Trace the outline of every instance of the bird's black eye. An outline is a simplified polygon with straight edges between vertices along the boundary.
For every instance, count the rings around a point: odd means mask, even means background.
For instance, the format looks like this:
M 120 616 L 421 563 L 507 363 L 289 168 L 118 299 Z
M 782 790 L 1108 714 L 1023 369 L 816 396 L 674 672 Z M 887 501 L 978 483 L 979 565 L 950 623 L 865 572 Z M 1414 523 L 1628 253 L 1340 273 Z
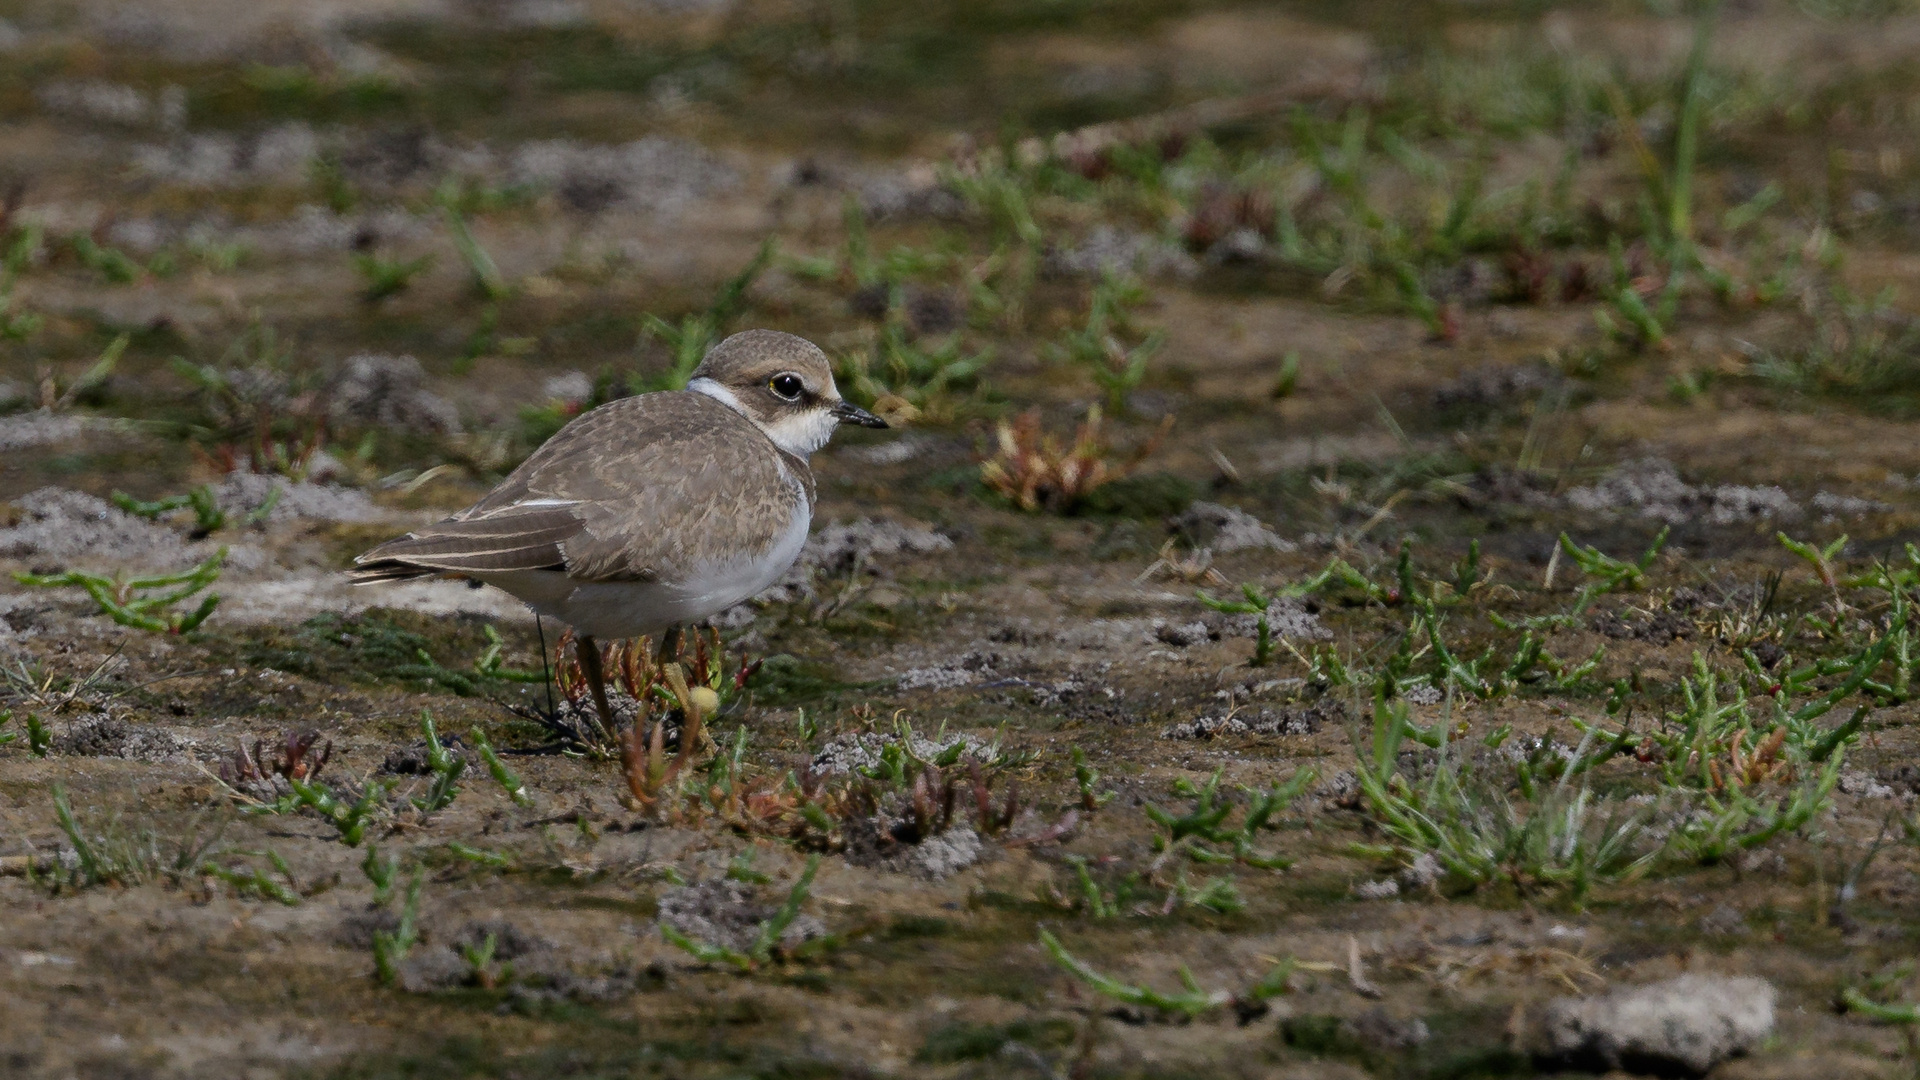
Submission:
M 769 387 L 777 396 L 789 401 L 795 401 L 799 399 L 804 389 L 804 384 L 800 377 L 792 373 L 782 373 L 775 376 L 770 380 Z

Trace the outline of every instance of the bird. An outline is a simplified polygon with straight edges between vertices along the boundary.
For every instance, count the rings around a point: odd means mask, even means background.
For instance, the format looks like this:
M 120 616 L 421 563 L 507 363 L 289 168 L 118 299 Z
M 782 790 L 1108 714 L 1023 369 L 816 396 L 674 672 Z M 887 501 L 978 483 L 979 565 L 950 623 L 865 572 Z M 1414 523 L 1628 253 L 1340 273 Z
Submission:
M 614 730 L 597 639 L 623 639 L 676 631 L 759 593 L 779 580 L 797 559 L 808 537 L 816 492 L 809 460 L 842 424 L 886 429 L 886 421 L 841 398 L 827 355 L 804 337 L 757 328 L 730 335 L 708 351 L 684 388 L 611 400 L 571 420 L 474 505 L 359 554 L 349 575 L 355 585 L 454 575 L 498 588 L 574 630 L 576 653 L 602 723 Z

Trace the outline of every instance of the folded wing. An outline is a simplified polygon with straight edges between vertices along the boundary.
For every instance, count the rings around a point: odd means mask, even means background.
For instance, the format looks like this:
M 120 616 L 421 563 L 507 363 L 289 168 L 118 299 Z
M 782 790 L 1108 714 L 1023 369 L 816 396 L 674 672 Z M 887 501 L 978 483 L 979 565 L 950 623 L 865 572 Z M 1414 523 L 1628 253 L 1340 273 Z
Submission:
M 358 557 L 351 575 L 356 583 L 406 579 L 441 573 L 479 574 L 521 570 L 564 569 L 566 561 L 562 545 L 580 533 L 586 524 L 573 505 L 510 506 L 484 516 L 446 519 L 379 546 Z

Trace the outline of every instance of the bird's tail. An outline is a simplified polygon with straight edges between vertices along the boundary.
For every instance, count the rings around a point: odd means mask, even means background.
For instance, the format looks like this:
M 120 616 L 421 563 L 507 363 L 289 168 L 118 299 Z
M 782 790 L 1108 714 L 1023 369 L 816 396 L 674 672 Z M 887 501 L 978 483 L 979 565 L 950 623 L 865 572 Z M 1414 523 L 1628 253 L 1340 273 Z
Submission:
M 396 559 L 380 559 L 357 566 L 347 572 L 351 585 L 362 585 L 419 579 L 444 574 L 445 570 L 417 565 Z

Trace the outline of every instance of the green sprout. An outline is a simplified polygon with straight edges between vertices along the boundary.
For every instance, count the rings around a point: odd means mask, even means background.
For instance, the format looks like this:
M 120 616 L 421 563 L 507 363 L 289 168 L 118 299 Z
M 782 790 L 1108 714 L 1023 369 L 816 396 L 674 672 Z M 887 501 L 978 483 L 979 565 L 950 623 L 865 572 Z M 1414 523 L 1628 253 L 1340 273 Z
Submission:
M 755 940 L 744 952 L 722 945 L 694 940 L 663 922 L 659 927 L 665 940 L 705 963 L 725 965 L 744 973 L 764 967 L 778 955 L 783 960 L 797 960 L 816 955 L 840 943 L 839 936 L 830 935 L 810 940 L 790 949 L 781 945 L 781 937 L 797 916 L 809 893 L 820 862 L 820 855 L 810 857 L 803 872 L 789 892 L 787 899 L 775 914 L 760 924 Z
M 80 262 L 113 284 L 126 284 L 136 281 L 145 275 L 146 271 L 140 263 L 116 248 L 99 244 L 87 233 L 77 232 L 70 236 L 69 245 Z
M 1300 357 L 1297 350 L 1290 350 L 1283 355 L 1273 383 L 1269 392 L 1271 397 L 1277 400 L 1289 397 L 1297 390 L 1300 376 Z
M 1072 752 L 1076 784 L 1080 794 L 1082 807 L 1089 812 L 1097 811 L 1114 796 L 1112 792 L 1101 792 L 1097 789 L 1102 775 L 1090 766 L 1082 748 L 1076 745 Z
M 1226 821 L 1238 808 L 1232 800 L 1219 796 L 1220 769 L 1198 787 L 1182 776 L 1174 782 L 1175 793 L 1193 800 L 1193 807 L 1180 817 L 1150 802 L 1143 809 L 1148 818 L 1167 832 L 1154 838 L 1154 847 L 1164 858 L 1183 850 L 1192 861 L 1204 863 L 1236 862 L 1262 869 L 1286 869 L 1292 860 L 1258 853 L 1255 847 L 1259 832 L 1279 827 L 1273 819 L 1304 792 L 1317 777 L 1317 770 L 1305 767 L 1284 783 L 1277 783 L 1265 791 L 1243 787 L 1242 791 L 1248 802 L 1240 825 L 1228 828 Z
M 127 513 L 150 520 L 183 508 L 192 507 L 196 521 L 195 531 L 202 535 L 209 534 L 224 527 L 228 517 L 218 504 L 211 485 L 201 485 L 186 494 L 171 496 L 150 502 L 138 500 L 125 492 L 116 490 L 110 494 L 110 502 Z
M 374 903 L 378 906 L 383 906 L 388 902 L 398 875 L 399 861 L 397 856 L 389 855 L 381 858 L 376 845 L 368 844 L 361 866 L 364 874 L 374 886 Z
M 515 682 L 538 683 L 546 681 L 548 674 L 544 671 L 510 668 L 505 665 L 503 656 L 505 644 L 497 631 L 490 623 L 482 627 L 489 644 L 473 664 L 476 673 L 484 678 Z
M 468 222 L 458 204 L 458 192 L 444 186 L 435 196 L 455 247 L 467 267 L 475 291 L 490 304 L 495 305 L 511 296 L 512 289 L 500 271 L 496 262 L 474 235 Z
M 106 883 L 124 881 L 128 876 L 126 870 L 107 859 L 83 832 L 73 814 L 64 786 L 56 783 L 52 789 L 56 820 L 74 852 L 80 875 L 88 883 Z
M 277 852 L 270 849 L 263 853 L 233 852 L 228 854 L 247 855 L 264 855 L 286 883 L 276 880 L 259 867 L 251 865 L 232 867 L 210 860 L 202 864 L 202 872 L 230 884 L 242 895 L 252 895 L 288 906 L 297 906 L 302 899 L 293 878 L 290 866 Z
M 1209 991 L 1200 987 L 1189 968 L 1183 964 L 1178 971 L 1183 990 L 1175 993 L 1166 993 L 1146 986 L 1126 983 L 1100 972 L 1067 951 L 1054 935 L 1044 929 L 1039 932 L 1040 944 L 1058 965 L 1099 993 L 1121 1003 L 1191 1020 L 1230 1005 L 1243 1015 L 1259 1015 L 1268 1000 L 1287 992 L 1295 963 L 1291 958 L 1283 959 L 1246 990 L 1238 994 L 1221 990 Z
M 502 761 L 482 730 L 476 727 L 470 732 L 470 738 L 492 777 L 516 805 L 527 807 L 533 806 L 533 799 L 526 790 L 521 778 Z
M 498 943 L 497 933 L 489 931 L 478 945 L 460 944 L 459 951 L 468 968 L 468 978 L 473 985 L 490 989 L 505 979 L 511 978 L 512 964 L 502 964 L 502 970 L 496 974 L 493 969 Z
M 1144 381 L 1150 359 L 1164 346 L 1165 334 L 1163 330 L 1141 333 L 1133 324 L 1132 309 L 1147 301 L 1147 292 L 1137 280 L 1106 274 L 1094 288 L 1085 325 L 1067 330 L 1059 342 L 1048 347 L 1054 358 L 1085 368 L 1107 397 L 1108 410 L 1117 415 L 1126 413 L 1128 396 Z
M 29 750 L 35 757 L 46 757 L 48 752 L 50 743 L 50 731 L 37 713 L 28 713 L 25 723 Z M 0 732 L 0 747 L 18 741 L 19 732 Z M 15 715 L 13 709 L 0 710 L 0 728 L 3 728 L 13 720 Z
M 431 253 L 412 260 L 389 259 L 370 253 L 360 253 L 352 256 L 353 265 L 363 280 L 362 299 L 371 305 L 408 290 L 414 278 L 431 268 L 435 260 Z
M 415 807 L 424 813 L 433 813 L 451 804 L 458 795 L 457 781 L 467 767 L 464 757 L 447 750 L 440 741 L 430 711 L 423 710 L 421 716 L 421 730 L 427 745 L 427 764 L 433 780 L 425 797 L 415 797 L 410 800 Z
M 207 852 L 218 840 L 224 827 L 218 826 L 206 836 L 197 829 L 169 845 L 151 831 L 132 832 L 124 828 L 117 817 L 110 819 L 102 829 L 87 830 L 72 811 L 65 786 L 56 783 L 52 788 L 55 820 L 70 846 L 71 857 L 43 860 L 36 855 L 25 860 L 28 877 L 57 887 L 63 882 L 78 886 L 110 885 L 132 886 L 159 875 L 181 884 L 206 872 Z M 41 878 L 42 869 L 51 873 Z
M 1910 1005 L 1888 1005 L 1873 1001 L 1855 987 L 1845 987 L 1841 993 L 1841 1002 L 1848 1011 L 1855 1012 L 1872 1019 L 1884 1022 L 1908 1025 L 1920 1025 L 1920 1006 Z
M 289 777 L 291 792 L 268 804 L 251 799 L 242 809 L 242 813 L 275 815 L 295 812 L 302 809 L 311 809 L 336 828 L 342 841 L 350 847 L 358 846 L 365 837 L 366 828 L 376 814 L 384 808 L 390 786 L 378 781 L 368 781 L 357 799 L 351 802 L 344 801 L 326 784 Z
M 512 857 L 503 853 L 473 847 L 457 841 L 448 841 L 447 848 L 451 853 L 460 859 L 493 869 L 507 869 L 515 865 Z
M 122 333 L 104 348 L 94 363 L 60 389 L 52 380 L 43 385 L 40 404 L 44 408 L 58 412 L 69 408 L 82 398 L 103 388 L 131 341 L 131 334 Z M 22 336 L 13 331 L 24 329 L 27 335 L 38 330 L 42 319 L 36 315 L 22 315 L 15 318 L 6 316 L 5 289 L 0 287 L 0 337 L 12 338 Z
M 1202 604 L 1224 614 L 1250 614 L 1256 616 L 1256 643 L 1254 656 L 1249 662 L 1250 666 L 1261 667 L 1271 663 L 1274 651 L 1268 612 L 1275 598 L 1251 583 L 1241 585 L 1244 600 L 1219 600 L 1204 591 L 1197 592 L 1196 596 Z
M 372 943 L 376 980 L 382 985 L 391 986 L 398 982 L 400 967 L 418 940 L 417 922 L 419 902 L 423 879 L 422 873 L 416 869 L 407 888 L 396 927 L 392 930 L 375 930 Z
M 1821 583 L 1831 588 L 1838 585 L 1835 561 L 1844 550 L 1850 538 L 1843 534 L 1823 548 L 1811 543 L 1796 541 L 1783 532 L 1776 532 L 1776 539 L 1790 551 L 1805 561 L 1813 568 Z
M 139 500 L 124 492 L 116 490 L 109 495 L 110 502 L 125 512 L 149 520 L 186 508 L 192 509 L 196 521 L 192 533 L 195 538 L 206 536 L 227 526 L 230 517 L 219 504 L 213 486 L 204 484 L 184 494 L 165 497 L 154 501 Z M 283 488 L 275 486 L 259 506 L 244 515 L 242 523 L 250 527 L 264 522 L 278 504 L 284 492 Z
M 1550 566 L 1556 564 L 1563 553 L 1590 580 L 1580 589 L 1570 610 L 1565 613 L 1511 621 L 1494 614 L 1489 616 L 1496 626 L 1508 630 L 1521 628 L 1540 629 L 1573 626 L 1596 598 L 1609 593 L 1639 589 L 1669 534 L 1669 528 L 1663 527 L 1640 558 L 1630 562 L 1612 557 L 1591 546 L 1583 547 L 1574 543 L 1566 533 L 1561 533 Z
M 171 611 L 172 606 L 201 592 L 216 580 L 228 551 L 224 546 L 194 569 L 178 574 L 121 579 L 81 570 L 44 575 L 16 571 L 14 578 L 22 584 L 37 587 L 78 586 L 88 593 L 104 613 L 123 626 L 159 633 L 180 634 L 197 629 L 221 602 L 218 594 L 206 595 L 196 609 L 186 612 Z M 167 590 L 154 595 L 140 595 L 156 590 Z

